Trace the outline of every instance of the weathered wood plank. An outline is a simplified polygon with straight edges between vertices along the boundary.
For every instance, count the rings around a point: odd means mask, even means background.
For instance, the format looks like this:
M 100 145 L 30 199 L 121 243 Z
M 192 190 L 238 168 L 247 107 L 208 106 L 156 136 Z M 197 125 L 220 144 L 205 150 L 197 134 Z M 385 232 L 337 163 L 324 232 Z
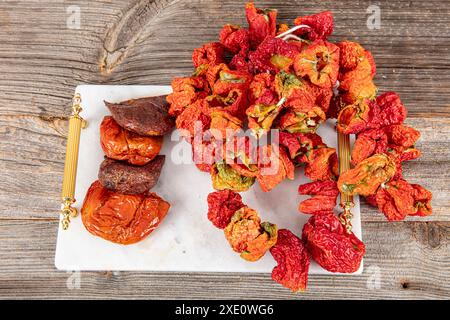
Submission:
M 191 273 L 187 274 L 139 272 L 81 272 L 80 289 L 69 290 L 66 283 L 71 274 L 54 270 L 53 259 L 57 223 L 40 221 L 32 223 L 24 221 L 2 221 L 0 236 L 0 297 L 33 298 L 106 298 L 222 298 L 226 299 L 247 298 L 274 298 L 322 299 L 333 298 L 360 299 L 365 298 L 426 299 L 431 298 L 446 299 L 450 298 L 450 281 L 445 275 L 450 272 L 449 223 L 429 223 L 421 222 L 399 223 L 364 223 L 363 228 L 367 252 L 364 263 L 366 271 L 360 276 L 311 276 L 307 292 L 300 294 L 293 294 L 272 281 L 269 274 L 245 274 Z M 380 276 L 379 287 L 372 280 L 376 278 L 376 273 Z M 214 287 L 214 296 L 210 294 Z
M 3 2 L 0 58 L 0 114 L 15 114 L 20 113 L 59 116 L 67 115 L 71 95 L 76 84 L 85 83 L 146 84 L 168 84 L 173 77 L 188 74 L 192 71 L 190 59 L 192 49 L 208 41 L 215 41 L 221 25 L 230 22 L 245 24 L 242 1 L 228 1 L 224 3 L 217 1 L 157 1 L 150 5 L 145 1 L 135 1 L 130 4 L 118 1 L 79 1 L 81 12 L 81 30 L 67 29 L 65 10 L 68 5 L 62 2 L 46 6 L 34 1 Z M 351 3 L 328 1 L 322 2 L 308 1 L 280 3 L 276 1 L 261 1 L 261 6 L 278 7 L 281 20 L 290 21 L 299 13 L 307 14 L 330 8 L 335 13 L 336 23 L 335 40 L 348 38 L 359 41 L 373 51 L 379 68 L 376 81 L 382 91 L 397 90 L 409 108 L 411 117 L 418 117 L 435 115 L 446 116 L 450 115 L 450 80 L 448 70 L 450 66 L 450 34 L 448 27 L 450 20 L 450 11 L 445 1 L 408 1 L 395 3 L 385 2 L 381 3 L 382 22 L 380 30 L 369 30 L 366 25 L 368 1 L 357 1 Z M 100 70 L 105 52 L 105 48 L 114 52 L 114 45 L 121 50 L 115 55 L 110 52 L 111 74 L 102 74 Z M 24 21 L 23 16 L 33 17 Z M 19 46 L 27 50 L 16 50 Z M 132 10 L 136 6 L 142 10 Z

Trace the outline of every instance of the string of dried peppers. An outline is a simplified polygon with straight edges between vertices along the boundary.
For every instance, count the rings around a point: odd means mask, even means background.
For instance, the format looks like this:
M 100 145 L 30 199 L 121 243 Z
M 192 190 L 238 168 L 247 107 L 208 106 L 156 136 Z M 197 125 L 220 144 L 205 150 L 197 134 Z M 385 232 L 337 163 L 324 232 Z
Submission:
M 408 215 L 431 215 L 431 193 L 419 185 L 410 184 L 402 178 L 401 162 L 419 157 L 420 153 L 414 146 L 420 134 L 414 129 L 404 125 L 406 110 L 396 93 L 386 93 L 377 97 L 377 89 L 373 81 L 376 71 L 374 60 L 370 52 L 355 42 L 345 41 L 335 44 L 326 40 L 333 30 L 333 17 L 330 11 L 296 18 L 293 28 L 276 22 L 277 11 L 272 9 L 259 9 L 251 2 L 245 5 L 248 28 L 227 24 L 220 30 L 219 41 L 206 44 L 194 51 L 192 57 L 195 70 L 191 77 L 175 78 L 172 83 L 173 93 L 166 98 L 170 105 L 169 113 L 176 117 L 176 126 L 192 145 L 194 160 L 199 169 L 211 174 L 213 187 L 217 190 L 208 196 L 208 219 L 223 231 L 232 248 L 248 261 L 257 261 L 269 250 L 279 265 L 273 269 L 272 278 L 292 291 L 306 290 L 310 257 L 325 269 L 332 272 L 349 273 L 358 270 L 366 247 L 354 234 L 345 229 L 333 211 L 340 192 L 350 195 L 363 195 L 383 212 L 389 220 L 399 220 Z M 305 166 L 305 175 L 313 181 L 299 187 L 299 194 L 313 196 L 299 204 L 299 212 L 312 215 L 304 227 L 301 239 L 287 229 L 278 230 L 276 225 L 261 221 L 256 211 L 246 206 L 237 192 L 246 191 L 257 181 L 264 192 L 268 192 L 286 178 L 294 179 L 294 166 Z M 339 176 L 336 150 L 327 146 L 315 132 L 319 125 L 329 118 L 337 118 L 337 130 L 342 133 L 358 135 L 350 158 L 354 167 Z M 241 137 L 236 133 L 245 127 L 249 128 L 257 139 L 269 135 L 272 128 L 279 131 L 279 142 L 260 146 L 248 137 Z M 202 139 L 195 137 L 200 131 Z

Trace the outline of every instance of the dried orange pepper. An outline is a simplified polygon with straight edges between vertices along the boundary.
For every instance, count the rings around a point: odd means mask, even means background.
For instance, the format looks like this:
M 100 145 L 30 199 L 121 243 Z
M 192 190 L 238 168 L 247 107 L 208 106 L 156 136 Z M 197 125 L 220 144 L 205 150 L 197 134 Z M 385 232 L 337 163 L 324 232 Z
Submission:
M 245 206 L 234 213 L 230 222 L 224 230 L 224 234 L 234 251 L 238 252 L 243 259 L 250 261 L 258 261 L 277 241 L 277 226 L 268 222 L 261 223 L 260 219 L 256 211 L 250 208 Z
M 384 154 L 376 154 L 360 162 L 355 168 L 342 172 L 338 180 L 338 187 L 341 192 L 350 195 L 359 194 L 365 196 L 370 195 L 375 193 L 380 185 L 389 181 L 396 173 L 396 164 L 394 159 Z

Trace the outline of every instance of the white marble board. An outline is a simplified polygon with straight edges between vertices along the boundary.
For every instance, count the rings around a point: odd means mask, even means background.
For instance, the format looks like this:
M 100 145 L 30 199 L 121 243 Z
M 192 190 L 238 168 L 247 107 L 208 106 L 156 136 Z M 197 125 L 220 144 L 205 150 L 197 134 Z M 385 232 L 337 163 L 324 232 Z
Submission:
M 152 190 L 171 203 L 170 211 L 158 228 L 148 237 L 139 243 L 126 246 L 112 243 L 92 235 L 84 228 L 80 216 L 72 220 L 70 227 L 66 232 L 60 227 L 58 232 L 55 262 L 57 268 L 63 270 L 103 270 L 205 272 L 271 272 L 276 264 L 270 254 L 266 254 L 262 259 L 256 262 L 247 262 L 231 249 L 221 230 L 214 227 L 207 218 L 207 195 L 213 191 L 209 174 L 200 172 L 194 164 L 176 164 L 180 154 L 189 159 L 191 155 L 190 147 L 186 142 L 171 141 L 170 135 L 165 138 L 161 153 L 166 155 L 166 161 L 157 186 Z M 170 86 L 139 86 L 81 85 L 76 88 L 82 99 L 82 117 L 88 121 L 88 127 L 82 131 L 81 137 L 75 197 L 77 200 L 75 206 L 79 211 L 87 190 L 92 182 L 97 179 L 98 169 L 104 156 L 99 141 L 99 126 L 104 116 L 110 114 L 102 101 L 117 102 L 129 99 L 167 94 L 171 91 Z M 248 191 L 242 194 L 245 203 L 258 211 L 263 221 L 269 221 L 277 224 L 279 228 L 287 228 L 299 236 L 303 225 L 309 216 L 298 212 L 297 208 L 300 201 L 307 197 L 297 195 L 298 185 L 308 181 L 301 169 L 296 169 L 295 181 L 286 180 L 269 193 L 263 193 L 257 183 Z M 337 147 L 337 136 L 331 120 L 319 127 L 318 132 L 329 146 Z M 356 235 L 361 239 L 361 228 L 359 199 L 355 198 L 353 229 Z M 329 274 L 313 262 L 310 268 L 310 274 Z M 172 153 L 177 153 L 178 157 L 171 157 Z M 362 266 L 355 274 L 361 274 Z

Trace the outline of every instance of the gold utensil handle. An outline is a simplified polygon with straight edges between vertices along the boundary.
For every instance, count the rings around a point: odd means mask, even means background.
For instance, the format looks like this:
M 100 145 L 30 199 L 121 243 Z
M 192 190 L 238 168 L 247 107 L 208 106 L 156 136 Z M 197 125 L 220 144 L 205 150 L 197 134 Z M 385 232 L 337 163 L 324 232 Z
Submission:
M 81 96 L 77 93 L 73 99 L 72 114 L 69 120 L 69 127 L 66 152 L 65 164 L 61 198 L 62 196 L 62 201 L 61 214 L 63 215 L 62 224 L 63 230 L 67 230 L 69 226 L 71 217 L 73 218 L 78 215 L 77 209 L 72 207 L 72 205 L 75 201 L 74 197 L 78 159 L 78 155 L 80 139 L 81 129 L 86 127 L 86 121 L 79 115 L 82 110 L 80 105 L 81 101 Z
M 351 153 L 350 144 L 350 139 L 349 135 L 343 134 L 338 131 L 338 144 L 339 166 L 339 175 L 346 171 L 350 169 L 350 151 Z M 340 192 L 340 205 L 344 210 L 339 217 L 341 222 L 349 234 L 352 230 L 352 223 L 351 221 L 353 217 L 350 209 L 354 206 L 353 196 Z

